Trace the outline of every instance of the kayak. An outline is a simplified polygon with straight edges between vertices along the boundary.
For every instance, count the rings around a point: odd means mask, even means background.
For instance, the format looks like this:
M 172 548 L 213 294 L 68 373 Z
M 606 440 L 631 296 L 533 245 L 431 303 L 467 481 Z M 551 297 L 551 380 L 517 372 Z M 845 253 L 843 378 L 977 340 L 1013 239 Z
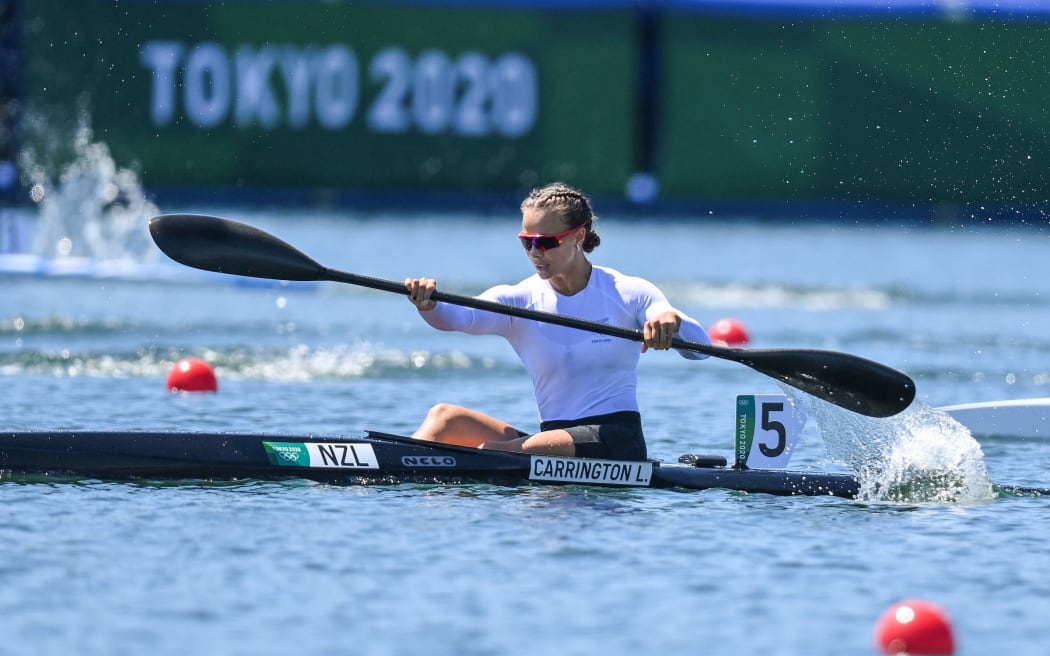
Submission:
M 967 427 L 974 436 L 989 436 L 993 435 L 1029 438 L 1050 437 L 1050 397 L 1007 400 L 969 403 L 945 406 L 939 408 Z
M 779 469 L 754 469 L 727 466 L 724 456 L 683 455 L 676 464 L 657 461 L 624 461 L 562 457 L 484 450 L 428 442 L 373 430 L 350 436 L 303 436 L 220 433 L 159 432 L 49 432 L 38 431 L 0 434 L 0 471 L 110 480 L 170 480 L 305 479 L 336 484 L 489 482 L 510 485 L 535 484 L 579 484 L 612 487 L 678 488 L 691 490 L 722 489 L 778 495 L 856 497 L 860 485 L 851 474 Z
M 308 436 L 226 433 L 88 431 L 37 431 L 0 433 L 0 480 L 42 474 L 50 480 L 77 479 L 168 481 L 209 481 L 306 479 L 324 483 L 360 485 L 410 483 L 451 484 L 481 482 L 512 486 L 572 484 L 618 488 L 668 488 L 684 490 L 717 489 L 784 496 L 828 496 L 855 499 L 861 487 L 854 475 L 843 473 L 750 467 L 740 464 L 728 466 L 725 456 L 684 454 L 674 464 L 657 460 L 622 461 L 501 452 L 434 443 L 372 430 L 345 436 Z M 1050 489 L 1012 485 L 996 485 L 1006 494 L 1050 496 Z

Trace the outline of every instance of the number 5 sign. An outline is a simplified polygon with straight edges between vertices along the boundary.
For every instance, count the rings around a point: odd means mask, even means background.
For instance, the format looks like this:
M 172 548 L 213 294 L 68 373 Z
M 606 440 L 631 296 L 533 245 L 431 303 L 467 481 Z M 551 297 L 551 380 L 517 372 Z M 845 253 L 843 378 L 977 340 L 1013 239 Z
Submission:
M 736 440 L 736 468 L 786 468 L 806 421 L 805 413 L 794 407 L 785 395 L 777 394 L 737 395 L 735 432 Z

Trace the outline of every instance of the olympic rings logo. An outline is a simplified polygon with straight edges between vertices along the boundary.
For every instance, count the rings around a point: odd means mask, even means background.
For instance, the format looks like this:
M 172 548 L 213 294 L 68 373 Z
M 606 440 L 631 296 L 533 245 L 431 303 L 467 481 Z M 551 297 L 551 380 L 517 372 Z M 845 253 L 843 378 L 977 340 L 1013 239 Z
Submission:
M 271 443 L 263 443 L 270 457 L 272 464 L 299 464 L 303 461 L 304 449 L 303 445 Z M 308 461 L 309 455 L 305 453 Z

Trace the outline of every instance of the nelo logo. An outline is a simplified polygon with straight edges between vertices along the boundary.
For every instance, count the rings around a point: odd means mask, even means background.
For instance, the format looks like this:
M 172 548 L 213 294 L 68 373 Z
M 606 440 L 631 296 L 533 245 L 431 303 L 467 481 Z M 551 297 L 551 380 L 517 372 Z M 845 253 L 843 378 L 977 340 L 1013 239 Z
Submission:
M 420 467 L 452 467 L 456 466 L 456 459 L 451 456 L 403 456 L 401 461 L 404 466 L 411 467 L 415 466 Z

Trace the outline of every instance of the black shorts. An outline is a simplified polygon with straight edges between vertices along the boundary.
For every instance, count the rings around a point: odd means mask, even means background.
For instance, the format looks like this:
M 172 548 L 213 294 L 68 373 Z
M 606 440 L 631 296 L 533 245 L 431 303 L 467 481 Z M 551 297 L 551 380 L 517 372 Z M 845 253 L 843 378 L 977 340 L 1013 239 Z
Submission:
M 576 420 L 560 420 L 541 422 L 541 431 L 560 429 L 566 430 L 573 437 L 576 457 L 622 460 L 642 461 L 647 459 L 647 450 L 639 412 L 622 411 L 596 416 L 586 417 Z

